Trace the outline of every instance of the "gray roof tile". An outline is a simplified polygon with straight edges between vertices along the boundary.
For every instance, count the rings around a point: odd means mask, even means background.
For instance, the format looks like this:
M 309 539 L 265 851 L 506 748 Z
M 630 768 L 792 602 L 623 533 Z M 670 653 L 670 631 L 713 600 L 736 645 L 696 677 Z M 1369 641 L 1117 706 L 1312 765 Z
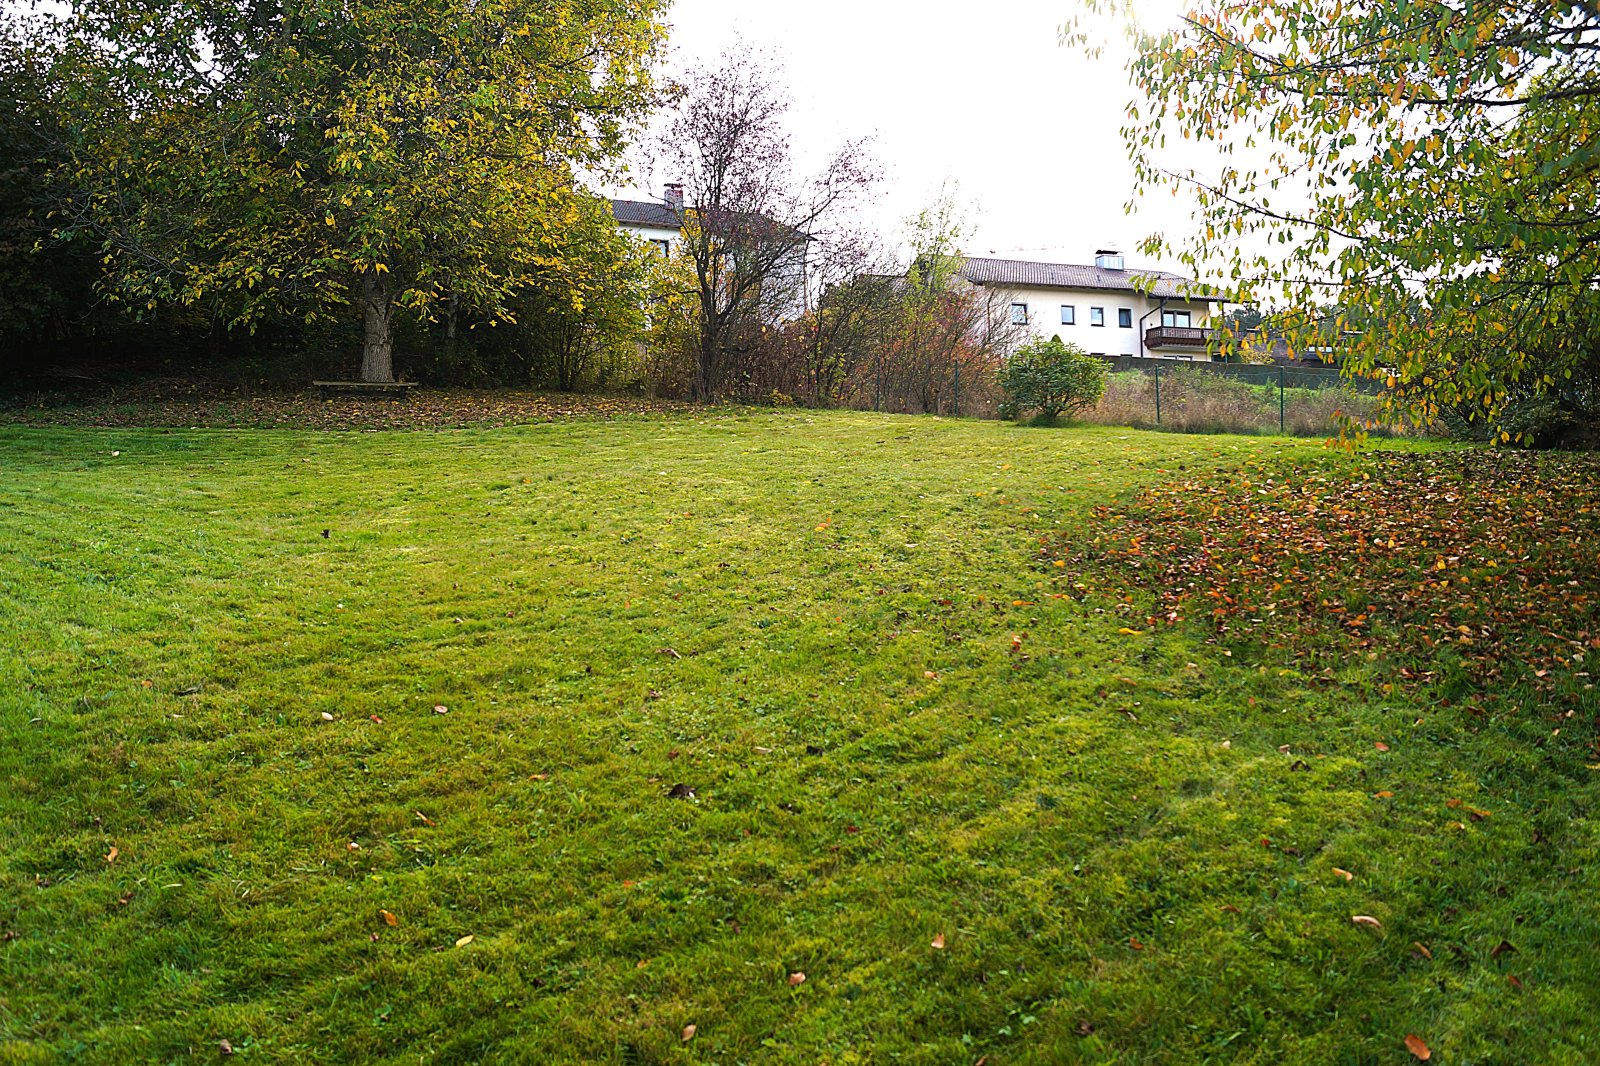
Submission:
M 1185 297 L 1196 300 L 1219 299 L 1215 291 L 1190 279 L 1169 272 L 1150 270 L 1110 270 L 1091 265 L 1046 263 L 992 258 L 966 258 L 960 271 L 961 275 L 973 284 L 1002 286 L 1049 287 L 1134 292 L 1147 291 L 1155 297 Z
M 611 205 L 614 217 L 618 223 L 638 225 L 669 229 L 679 229 L 682 223 L 675 211 L 661 203 L 620 200 L 612 200 Z

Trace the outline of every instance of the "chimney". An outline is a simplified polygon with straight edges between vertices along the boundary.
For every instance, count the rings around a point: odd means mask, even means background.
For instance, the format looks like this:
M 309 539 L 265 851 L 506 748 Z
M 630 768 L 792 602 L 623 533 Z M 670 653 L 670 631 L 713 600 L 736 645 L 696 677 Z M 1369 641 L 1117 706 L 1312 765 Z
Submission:
M 674 212 L 682 212 L 684 205 L 684 186 L 680 183 L 670 183 L 665 186 L 664 197 L 665 205 Z
M 1121 252 L 1113 247 L 1104 247 L 1096 250 L 1095 255 L 1095 266 L 1102 269 L 1120 271 L 1124 269 L 1124 258 Z

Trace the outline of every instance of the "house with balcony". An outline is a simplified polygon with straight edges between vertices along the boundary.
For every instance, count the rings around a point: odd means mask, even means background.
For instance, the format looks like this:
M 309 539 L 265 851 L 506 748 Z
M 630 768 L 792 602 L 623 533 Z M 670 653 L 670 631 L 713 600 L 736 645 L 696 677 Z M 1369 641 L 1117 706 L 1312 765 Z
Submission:
M 1092 265 L 1049 263 L 990 258 L 966 258 L 957 274 L 967 283 L 992 290 L 1008 308 L 1011 323 L 1032 338 L 1048 339 L 1054 335 L 1094 355 L 1198 359 L 1211 359 L 1216 350 L 1223 302 L 1218 292 L 1193 280 L 1163 271 L 1125 268 L 1123 254 L 1113 249 L 1098 249 Z

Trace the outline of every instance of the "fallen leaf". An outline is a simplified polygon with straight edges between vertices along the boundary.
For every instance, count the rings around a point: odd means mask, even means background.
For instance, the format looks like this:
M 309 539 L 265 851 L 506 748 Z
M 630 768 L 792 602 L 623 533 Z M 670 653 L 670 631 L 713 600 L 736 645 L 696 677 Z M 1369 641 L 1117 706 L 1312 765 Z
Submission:
M 1523 982 L 1514 974 L 1507 973 L 1507 981 L 1514 987 L 1520 991 L 1524 988 Z
M 1375 798 L 1386 799 L 1393 798 L 1394 794 L 1391 790 L 1381 790 L 1374 794 Z
M 234 1054 L 234 1049 L 229 1040 L 224 1038 L 219 1041 L 219 1049 L 222 1054 L 226 1056 L 230 1056 Z
M 324 711 L 320 716 L 322 721 L 327 722 L 332 722 L 336 719 L 332 713 Z
M 1351 921 L 1356 924 L 1376 929 L 1382 929 L 1381 922 L 1374 917 L 1366 915 L 1353 915 Z
M 380 909 L 379 914 L 383 921 L 390 927 L 396 927 L 398 924 L 398 916 L 389 910 Z
M 1375 749 L 1380 752 L 1388 752 L 1390 749 L 1388 745 L 1381 741 L 1379 741 L 1374 744 Z
M 380 716 L 376 714 L 369 715 L 370 720 L 377 724 L 384 724 L 384 719 Z
M 924 679 L 932 680 L 936 680 L 939 676 L 937 672 L 932 670 L 924 670 L 923 675 Z
M 455 948 L 460 948 L 472 943 L 475 938 L 473 934 L 468 934 L 457 939 L 454 943 Z
M 940 933 L 935 936 L 931 942 L 932 949 L 940 950 L 944 949 L 946 944 L 944 933 Z
M 1220 910 L 1226 913 L 1232 913 L 1237 914 L 1242 913 L 1237 906 L 1230 904 L 1221 905 Z
M 351 841 L 346 844 L 347 851 L 355 852 L 360 850 L 360 846 L 357 842 Z
M 646 968 L 651 960 L 647 959 L 640 959 L 636 964 L 636 969 L 642 969 Z
M 656 650 L 656 654 L 674 659 L 681 659 L 683 656 L 672 647 L 661 647 Z
M 1352 872 L 1337 867 L 1333 867 L 1332 872 L 1347 881 L 1353 881 L 1355 876 Z
M 433 708 L 434 713 L 442 715 L 448 713 L 448 706 L 441 704 L 436 704 Z
M 119 848 L 113 845 L 104 857 L 107 864 L 114 864 L 120 853 Z
M 845 826 L 844 832 L 848 834 L 857 834 L 860 832 L 860 828 L 852 823 Z
M 1498 960 L 1503 954 L 1512 954 L 1517 953 L 1517 949 L 1507 941 L 1503 939 L 1490 951 L 1491 958 Z
M 1420 942 L 1413 942 L 1412 947 L 1414 953 L 1422 958 L 1430 960 L 1433 958 L 1431 951 L 1425 945 Z
M 1133 950 L 1140 951 L 1144 950 L 1144 946 L 1136 937 L 1130 936 L 1129 939 L 1129 945 Z
M 1418 1060 L 1425 1061 L 1431 1059 L 1431 1051 L 1427 1044 L 1419 1037 L 1413 1034 L 1407 1034 L 1404 1039 L 1405 1046 Z
M 425 826 L 432 827 L 436 825 L 435 821 L 419 811 L 414 811 L 417 817 Z
M 682 1042 L 688 1042 L 694 1037 L 697 1031 L 697 1026 L 692 1023 L 685 1026 L 682 1031 L 681 1038 Z
M 1142 635 L 1146 631 L 1125 627 L 1120 627 L 1118 631 L 1120 635 Z
M 536 773 L 531 775 L 530 774 L 530 779 L 536 781 L 547 781 L 550 775 L 546 773 Z
M 806 975 L 802 972 L 792 972 L 788 978 L 788 983 L 792 986 L 798 986 L 806 981 Z

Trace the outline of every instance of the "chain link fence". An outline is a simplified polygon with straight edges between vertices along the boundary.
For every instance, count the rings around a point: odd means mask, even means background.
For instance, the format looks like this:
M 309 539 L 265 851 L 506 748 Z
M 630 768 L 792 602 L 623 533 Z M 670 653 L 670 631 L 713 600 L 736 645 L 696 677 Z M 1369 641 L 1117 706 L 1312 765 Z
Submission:
M 1346 416 L 1362 423 L 1371 420 L 1381 406 L 1382 383 L 1344 378 L 1337 368 L 1288 365 L 1261 365 L 1121 356 L 1106 358 L 1108 373 L 1105 396 L 1085 417 L 1088 421 L 1139 428 L 1160 428 L 1183 432 L 1278 433 L 1301 436 L 1337 435 Z

